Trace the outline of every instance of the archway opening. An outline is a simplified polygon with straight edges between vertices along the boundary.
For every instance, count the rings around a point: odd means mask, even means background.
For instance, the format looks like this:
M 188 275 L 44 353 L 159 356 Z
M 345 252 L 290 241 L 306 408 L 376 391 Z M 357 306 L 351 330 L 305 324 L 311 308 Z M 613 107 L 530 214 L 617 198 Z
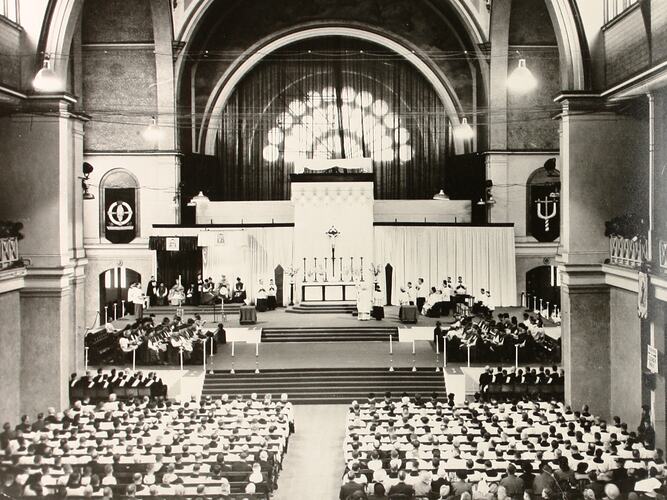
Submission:
M 129 288 L 132 283 L 141 281 L 141 275 L 132 269 L 120 266 L 115 268 L 108 269 L 99 274 L 100 320 L 102 324 L 124 316 L 133 312 L 133 304 L 128 303 L 127 298 Z

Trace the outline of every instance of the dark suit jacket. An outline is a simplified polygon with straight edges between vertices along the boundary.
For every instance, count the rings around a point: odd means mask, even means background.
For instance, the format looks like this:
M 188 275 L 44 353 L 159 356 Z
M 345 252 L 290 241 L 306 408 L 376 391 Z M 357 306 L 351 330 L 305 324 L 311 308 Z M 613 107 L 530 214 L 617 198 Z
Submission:
M 390 487 L 388 494 L 389 498 L 393 495 L 399 494 L 404 495 L 411 498 L 414 496 L 415 492 L 414 487 L 403 482 L 398 482 L 398 483 Z
M 363 490 L 363 485 L 360 484 L 353 481 L 349 481 L 342 485 L 340 489 L 339 500 L 345 500 L 356 491 Z

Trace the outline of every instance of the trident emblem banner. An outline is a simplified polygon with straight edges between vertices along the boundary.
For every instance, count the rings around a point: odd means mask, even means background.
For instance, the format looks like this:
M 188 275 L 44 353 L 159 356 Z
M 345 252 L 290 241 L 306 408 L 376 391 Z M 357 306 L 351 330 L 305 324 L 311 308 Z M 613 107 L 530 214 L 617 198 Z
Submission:
M 558 196 L 554 196 L 554 192 L 552 186 L 532 186 L 530 189 L 530 204 L 529 208 L 531 212 L 530 221 L 530 232 L 538 241 L 545 242 L 551 242 L 560 236 L 560 201 Z

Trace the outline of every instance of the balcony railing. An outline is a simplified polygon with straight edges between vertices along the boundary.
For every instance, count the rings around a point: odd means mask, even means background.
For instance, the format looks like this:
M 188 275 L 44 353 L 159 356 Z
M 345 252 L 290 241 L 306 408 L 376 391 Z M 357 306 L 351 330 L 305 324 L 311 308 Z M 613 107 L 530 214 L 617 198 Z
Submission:
M 0 269 L 4 269 L 16 266 L 20 262 L 18 246 L 18 237 L 4 237 L 0 239 Z
M 648 252 L 648 246 L 645 238 L 631 239 L 625 238 L 618 236 L 612 236 L 609 238 L 610 244 L 610 263 L 628 267 L 639 267 L 647 260 Z

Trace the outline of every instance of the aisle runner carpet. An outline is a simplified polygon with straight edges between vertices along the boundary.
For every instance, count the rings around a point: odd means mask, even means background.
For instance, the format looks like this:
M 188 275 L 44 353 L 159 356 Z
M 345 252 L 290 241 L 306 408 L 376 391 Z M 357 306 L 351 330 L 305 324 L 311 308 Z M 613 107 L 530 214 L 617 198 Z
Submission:
M 383 368 L 335 369 L 305 369 L 263 370 L 258 375 L 251 370 L 238 371 L 234 374 L 224 371 L 217 371 L 207 374 L 204 382 L 203 395 L 220 396 L 227 393 L 230 397 L 240 394 L 247 396 L 254 391 L 261 395 L 268 392 L 276 397 L 283 393 L 287 393 L 294 404 L 348 404 L 354 400 L 365 400 L 371 392 L 381 397 L 386 391 L 391 391 L 394 397 L 398 397 L 404 392 L 411 394 L 419 393 L 429 397 L 435 392 L 440 398 L 446 397 L 445 383 L 442 373 L 431 368 L 418 369 L 415 373 L 408 369 L 396 369 L 393 373 Z

